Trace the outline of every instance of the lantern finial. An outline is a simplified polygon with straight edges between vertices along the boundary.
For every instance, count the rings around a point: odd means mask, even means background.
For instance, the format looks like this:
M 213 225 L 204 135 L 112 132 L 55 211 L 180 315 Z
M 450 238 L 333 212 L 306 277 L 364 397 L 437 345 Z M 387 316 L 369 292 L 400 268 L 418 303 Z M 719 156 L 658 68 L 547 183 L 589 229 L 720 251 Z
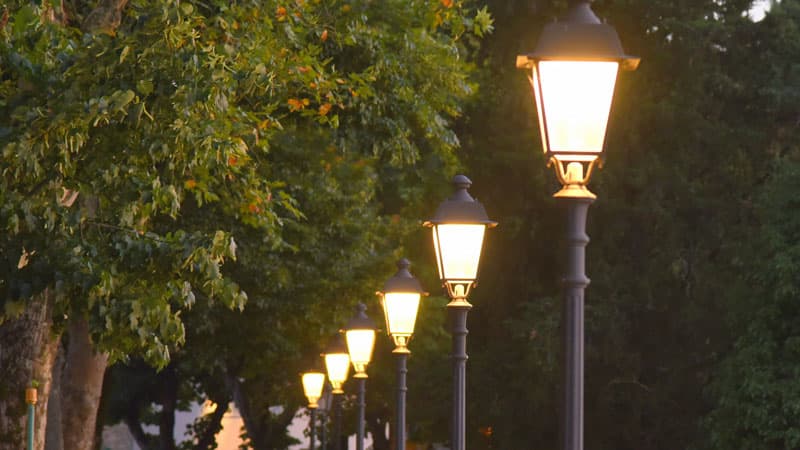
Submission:
M 411 265 L 410 261 L 406 258 L 401 258 L 397 263 L 398 270 L 401 272 L 405 271 L 406 272 L 408 271 Z
M 572 0 L 570 3 L 571 8 L 562 20 L 564 22 L 590 24 L 600 24 L 602 23 L 591 8 L 592 0 Z
M 453 194 L 450 199 L 452 201 L 471 202 L 474 202 L 474 198 L 469 194 L 468 190 L 472 184 L 472 182 L 467 176 L 459 174 L 453 178 L 452 183 L 455 189 Z

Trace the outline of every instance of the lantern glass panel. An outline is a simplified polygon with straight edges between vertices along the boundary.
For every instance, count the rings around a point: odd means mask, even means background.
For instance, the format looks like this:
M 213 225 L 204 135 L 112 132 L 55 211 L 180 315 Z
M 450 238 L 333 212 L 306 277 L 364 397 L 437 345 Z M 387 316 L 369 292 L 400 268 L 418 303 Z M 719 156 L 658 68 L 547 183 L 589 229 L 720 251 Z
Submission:
M 351 362 L 356 366 L 365 365 L 369 363 L 371 359 L 375 341 L 375 330 L 363 329 L 346 330 L 346 338 L 348 350 Z
M 543 149 L 546 154 L 548 149 L 546 129 L 544 119 L 542 103 L 540 89 L 540 84 L 538 74 L 536 69 L 534 65 L 533 74 L 533 79 L 534 93 L 536 104 L 539 126 L 540 134 L 543 144 Z
M 476 280 L 486 224 L 439 224 L 434 227 L 434 244 L 436 248 L 436 254 L 440 269 L 440 275 L 443 280 Z
M 546 128 L 546 146 L 557 158 L 559 153 L 575 154 L 579 161 L 583 156 L 590 160 L 603 151 L 607 127 L 619 63 L 607 61 L 540 61 L 538 65 L 538 86 L 541 90 L 537 95 L 538 112 Z
M 388 330 L 388 333 L 393 336 L 410 336 L 413 334 L 420 300 L 420 293 L 394 293 L 388 292 L 384 294 L 382 301 Z
M 316 401 L 320 398 L 324 384 L 325 376 L 323 373 L 311 372 L 313 373 L 306 373 L 302 375 L 302 381 L 305 395 L 312 407 L 316 407 Z
M 332 384 L 339 384 L 343 383 L 347 380 L 350 366 L 350 358 L 348 354 L 344 353 L 333 353 L 325 355 L 325 362 L 329 380 L 331 380 Z

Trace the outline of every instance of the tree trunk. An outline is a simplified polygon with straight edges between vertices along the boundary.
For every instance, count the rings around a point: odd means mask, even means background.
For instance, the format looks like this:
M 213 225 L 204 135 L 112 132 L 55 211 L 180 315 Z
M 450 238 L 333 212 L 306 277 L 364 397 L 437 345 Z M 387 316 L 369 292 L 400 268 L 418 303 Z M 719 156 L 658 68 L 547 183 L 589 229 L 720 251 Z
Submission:
M 59 337 L 52 334 L 52 310 L 53 298 L 50 290 L 46 290 L 31 300 L 20 317 L 8 320 L 0 326 L 0 405 L 0 450 L 20 450 L 26 448 L 26 416 L 25 389 L 33 383 L 37 383 L 38 399 L 35 408 L 34 450 L 44 450 L 47 407 L 52 378 L 52 370 L 58 347 Z
M 159 432 L 160 450 L 176 450 L 176 445 L 174 437 L 175 415 L 178 398 L 178 378 L 175 369 L 171 366 L 166 368 L 160 377 L 162 381 L 161 410 L 159 421 Z
M 62 419 L 61 388 L 63 375 L 63 370 L 66 358 L 64 345 L 58 345 L 57 356 L 54 364 L 52 378 L 53 379 L 48 400 L 45 450 L 63 450 Z
M 250 439 L 251 445 L 255 448 L 263 448 L 264 444 L 262 441 L 262 430 L 258 425 L 256 420 L 252 412 L 248 398 L 244 395 L 240 381 L 227 370 L 225 373 L 225 380 L 226 386 L 232 397 L 235 405 L 239 411 L 244 423 L 245 428 Z
M 69 340 L 62 382 L 62 421 L 63 445 L 66 450 L 87 450 L 95 448 L 95 440 L 96 422 L 105 371 L 108 363 L 108 355 L 95 352 L 92 346 L 89 335 L 88 324 L 84 317 L 74 317 L 69 321 L 68 334 Z

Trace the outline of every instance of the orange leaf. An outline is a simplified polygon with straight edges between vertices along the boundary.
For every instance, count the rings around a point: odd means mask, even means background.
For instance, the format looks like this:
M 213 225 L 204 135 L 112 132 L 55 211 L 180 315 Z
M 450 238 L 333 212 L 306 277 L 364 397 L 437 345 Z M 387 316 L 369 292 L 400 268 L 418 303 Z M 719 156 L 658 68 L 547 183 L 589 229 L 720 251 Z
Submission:
M 319 107 L 319 114 L 323 116 L 327 114 L 330 110 L 332 106 L 330 103 L 325 103 Z
M 239 159 L 232 155 L 228 157 L 228 165 L 233 166 L 234 166 L 237 164 L 238 160 Z
M 453 0 L 440 0 L 443 6 L 447 8 L 451 8 L 453 5 Z
M 190 189 L 191 189 L 195 188 L 197 184 L 195 180 L 193 179 L 188 179 L 190 180 L 186 180 L 184 184 L 185 188 Z
M 298 99 L 294 98 L 290 98 L 287 102 L 289 106 L 291 111 L 296 111 L 301 110 L 305 107 L 304 102 Z
M 276 11 L 276 15 L 279 21 L 284 20 L 287 13 L 287 11 L 285 7 L 281 6 L 279 6 Z
M 328 37 L 328 30 L 326 29 L 322 32 L 321 36 L 321 40 L 324 42 L 327 41 Z

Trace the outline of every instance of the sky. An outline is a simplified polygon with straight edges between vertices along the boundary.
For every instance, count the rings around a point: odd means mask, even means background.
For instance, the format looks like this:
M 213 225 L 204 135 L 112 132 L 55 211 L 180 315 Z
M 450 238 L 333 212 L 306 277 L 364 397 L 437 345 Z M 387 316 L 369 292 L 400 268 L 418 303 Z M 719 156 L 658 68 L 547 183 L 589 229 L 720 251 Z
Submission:
M 770 6 L 770 0 L 758 0 L 754 2 L 753 7 L 750 12 L 750 16 L 752 20 L 757 22 L 763 19 Z

